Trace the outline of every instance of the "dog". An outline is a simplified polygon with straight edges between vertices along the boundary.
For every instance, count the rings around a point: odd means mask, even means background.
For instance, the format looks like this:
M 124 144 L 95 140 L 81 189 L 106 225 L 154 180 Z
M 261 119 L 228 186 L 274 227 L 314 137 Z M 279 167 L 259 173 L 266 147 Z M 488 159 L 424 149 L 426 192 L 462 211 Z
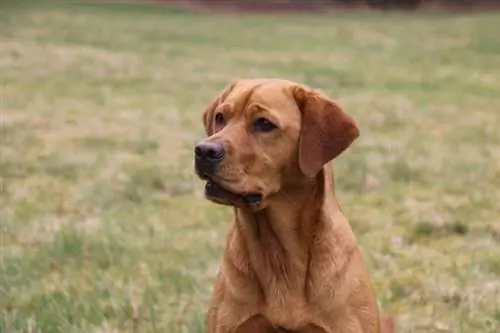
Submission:
M 194 150 L 195 172 L 205 182 L 205 197 L 215 203 L 234 207 L 234 222 L 228 234 L 225 253 L 215 283 L 206 320 L 207 333 L 390 333 L 394 331 L 393 317 L 380 317 L 373 288 L 362 256 L 351 228 L 336 199 L 331 168 L 332 160 L 346 150 L 360 134 L 356 123 L 339 105 L 322 92 L 291 81 L 280 79 L 240 79 L 230 82 L 203 112 L 203 124 L 208 137 L 197 144 Z

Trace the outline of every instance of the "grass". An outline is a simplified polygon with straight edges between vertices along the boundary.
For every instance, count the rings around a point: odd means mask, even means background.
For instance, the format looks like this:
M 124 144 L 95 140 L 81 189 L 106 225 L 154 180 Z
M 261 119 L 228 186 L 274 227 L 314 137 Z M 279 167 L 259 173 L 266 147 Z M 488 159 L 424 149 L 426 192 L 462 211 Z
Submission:
M 0 7 L 0 89 L 1 106 L 0 175 L 1 225 L 0 296 L 0 333 L 48 333 L 203 332 L 204 315 L 228 229 L 231 210 L 204 201 L 201 184 L 192 173 L 192 145 L 203 137 L 200 112 L 219 90 L 234 77 L 283 77 L 319 87 L 338 99 L 360 124 L 361 136 L 354 146 L 335 162 L 338 195 L 365 254 L 382 311 L 398 315 L 399 332 L 498 332 L 500 325 L 500 65 L 500 14 L 452 15 L 345 13 L 326 15 L 252 16 L 202 15 L 160 6 L 38 3 Z

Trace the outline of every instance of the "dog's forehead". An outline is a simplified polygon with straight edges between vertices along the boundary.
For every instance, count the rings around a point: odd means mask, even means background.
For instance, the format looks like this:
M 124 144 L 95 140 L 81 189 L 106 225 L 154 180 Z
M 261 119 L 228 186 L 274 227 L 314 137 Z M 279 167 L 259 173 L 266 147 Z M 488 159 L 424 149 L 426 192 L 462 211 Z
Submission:
M 238 113 L 243 112 L 251 105 L 257 104 L 263 107 L 275 110 L 281 110 L 297 108 L 296 102 L 293 96 L 292 90 L 294 83 L 290 81 L 269 79 L 267 80 L 246 80 L 238 83 L 234 88 L 226 99 L 224 104 L 230 104 L 233 111 Z

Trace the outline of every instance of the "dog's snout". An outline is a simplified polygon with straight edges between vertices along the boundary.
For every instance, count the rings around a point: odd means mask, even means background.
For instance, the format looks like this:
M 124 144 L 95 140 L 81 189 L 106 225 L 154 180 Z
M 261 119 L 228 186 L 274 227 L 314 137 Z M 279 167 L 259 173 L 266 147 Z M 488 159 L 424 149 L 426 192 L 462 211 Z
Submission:
M 223 159 L 225 155 L 225 150 L 222 144 L 215 142 L 205 142 L 205 141 L 196 145 L 194 152 L 196 157 L 207 162 L 215 162 L 219 161 Z

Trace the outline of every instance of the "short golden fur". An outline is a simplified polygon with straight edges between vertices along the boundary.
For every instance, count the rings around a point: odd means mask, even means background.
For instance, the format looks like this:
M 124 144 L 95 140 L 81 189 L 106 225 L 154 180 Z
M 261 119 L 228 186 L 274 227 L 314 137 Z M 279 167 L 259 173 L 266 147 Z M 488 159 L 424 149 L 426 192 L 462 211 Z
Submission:
M 218 203 L 234 206 L 234 222 L 229 232 L 222 264 L 216 280 L 207 316 L 207 333 L 267 333 L 276 332 L 317 333 L 376 333 L 393 331 L 391 318 L 380 320 L 373 289 L 353 232 L 336 199 L 329 162 L 347 149 L 359 134 L 355 121 L 343 111 L 339 105 L 321 92 L 293 82 L 277 79 L 248 79 L 233 81 L 212 101 L 203 114 L 204 125 L 208 136 L 203 142 L 218 143 L 224 150 L 224 156 L 217 168 L 210 176 L 210 180 L 234 194 L 259 193 L 260 200 L 254 203 L 237 200 L 230 196 L 207 194 L 207 198 Z M 252 127 L 256 120 L 263 118 L 275 125 L 273 130 L 257 132 Z

